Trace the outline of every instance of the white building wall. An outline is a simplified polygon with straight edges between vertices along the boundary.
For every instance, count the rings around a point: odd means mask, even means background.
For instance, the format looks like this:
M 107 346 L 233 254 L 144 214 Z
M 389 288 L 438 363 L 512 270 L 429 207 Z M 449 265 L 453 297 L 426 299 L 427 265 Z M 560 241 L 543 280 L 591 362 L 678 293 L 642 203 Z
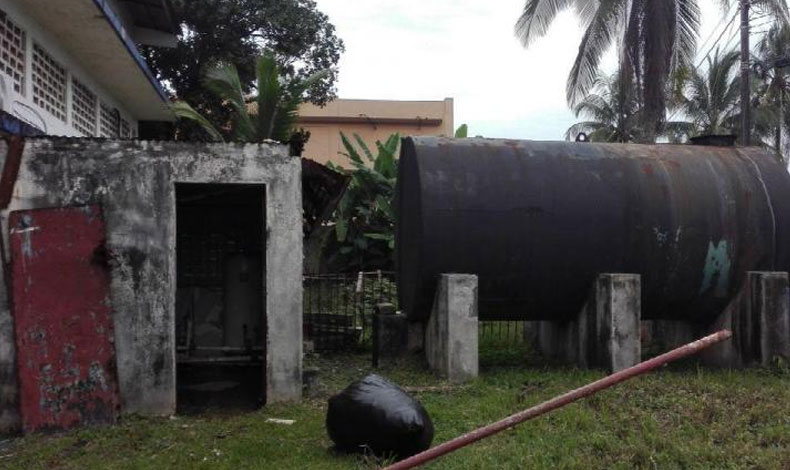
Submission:
M 83 68 L 75 59 L 58 44 L 57 40 L 10 0 L 0 0 L 0 9 L 7 14 L 10 19 L 26 33 L 25 86 L 22 94 L 15 93 L 11 81 L 0 70 L 0 77 L 4 83 L 0 83 L 0 96 L 2 96 L 2 109 L 26 122 L 39 128 L 49 135 L 88 137 L 75 128 L 73 122 L 73 80 L 75 79 L 90 89 L 98 98 L 96 109 L 97 132 L 94 136 L 101 136 L 99 122 L 101 103 L 117 110 L 122 120 L 129 124 L 130 135 L 121 135 L 120 137 L 136 137 L 138 123 L 120 103 L 94 80 L 90 73 Z M 41 47 L 67 71 L 66 101 L 66 120 L 62 120 L 34 102 L 32 73 L 33 69 L 33 46 L 34 42 Z

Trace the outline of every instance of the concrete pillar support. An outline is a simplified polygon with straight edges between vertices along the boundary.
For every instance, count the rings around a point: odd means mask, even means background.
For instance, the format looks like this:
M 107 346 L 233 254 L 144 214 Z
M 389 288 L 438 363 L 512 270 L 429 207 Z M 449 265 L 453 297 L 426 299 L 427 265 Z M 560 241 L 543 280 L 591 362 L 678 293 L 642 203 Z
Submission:
M 737 368 L 759 365 L 769 365 L 779 358 L 790 360 L 790 299 L 788 289 L 788 272 L 749 272 L 744 287 L 733 300 L 714 321 L 707 323 L 697 323 L 678 321 L 653 321 L 653 340 L 660 351 L 664 351 L 722 329 L 729 329 L 734 333 L 731 340 L 717 345 L 701 353 L 700 358 L 703 363 L 710 366 Z
M 759 358 L 754 359 L 762 365 L 769 365 L 777 358 L 790 359 L 790 298 L 788 290 L 788 272 L 749 272 L 748 276 L 750 288 L 750 310 L 753 324 L 759 339 Z
M 596 278 L 587 303 L 575 320 L 563 323 L 541 322 L 537 334 L 537 347 L 545 356 L 572 363 L 585 368 L 602 368 L 611 371 L 618 371 L 639 363 L 641 359 L 640 328 L 641 312 L 641 283 L 640 276 L 636 274 L 601 274 Z
M 429 367 L 440 375 L 454 382 L 463 382 L 477 377 L 479 368 L 478 357 L 478 317 L 477 313 L 478 279 L 476 275 L 460 274 L 443 274 L 439 278 L 433 309 L 425 330 L 425 352 Z

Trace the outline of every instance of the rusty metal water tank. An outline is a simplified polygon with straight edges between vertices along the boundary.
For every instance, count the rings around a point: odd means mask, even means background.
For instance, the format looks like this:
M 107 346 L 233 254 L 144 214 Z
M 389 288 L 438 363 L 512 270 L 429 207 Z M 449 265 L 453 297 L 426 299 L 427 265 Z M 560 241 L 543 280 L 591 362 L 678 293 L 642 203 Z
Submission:
M 642 275 L 642 314 L 645 319 L 711 320 L 729 303 L 749 270 L 790 270 L 790 175 L 774 156 L 758 148 L 712 147 L 685 145 L 605 144 L 421 137 L 403 139 L 397 190 L 398 222 L 396 232 L 397 266 L 400 306 L 412 320 L 423 320 L 430 314 L 437 277 L 442 273 L 467 273 L 479 275 L 479 311 L 481 319 L 567 320 L 581 310 L 597 272 L 637 273 Z

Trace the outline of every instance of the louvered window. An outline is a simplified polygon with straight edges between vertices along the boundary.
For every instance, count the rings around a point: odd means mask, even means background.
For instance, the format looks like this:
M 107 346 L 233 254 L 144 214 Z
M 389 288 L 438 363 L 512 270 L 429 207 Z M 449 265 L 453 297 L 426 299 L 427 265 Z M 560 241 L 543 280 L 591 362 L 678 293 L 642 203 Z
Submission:
M 123 138 L 127 139 L 132 137 L 131 128 L 131 127 L 128 121 L 122 118 L 121 117 L 120 124 L 120 137 Z
M 26 62 L 25 58 L 26 38 L 25 32 L 14 23 L 10 19 L 4 11 L 0 10 L 0 70 L 12 78 L 13 88 L 17 93 L 24 94 L 25 76 Z
M 74 127 L 85 136 L 97 136 L 97 108 L 98 102 L 97 95 L 86 86 L 77 80 L 72 80 L 72 122 Z
M 33 99 L 34 103 L 62 121 L 66 122 L 66 98 L 67 76 L 65 68 L 56 61 L 37 44 L 33 45 L 33 65 L 32 69 Z
M 108 138 L 119 138 L 120 116 L 118 111 L 112 107 L 104 103 L 101 103 L 100 110 L 100 136 Z

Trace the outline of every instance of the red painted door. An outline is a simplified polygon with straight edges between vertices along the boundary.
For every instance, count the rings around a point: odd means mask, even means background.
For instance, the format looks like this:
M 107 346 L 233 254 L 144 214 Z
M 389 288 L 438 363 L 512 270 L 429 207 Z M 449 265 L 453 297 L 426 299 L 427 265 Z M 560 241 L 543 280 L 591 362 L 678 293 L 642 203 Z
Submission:
M 104 245 L 105 227 L 100 208 L 96 206 L 85 206 L 13 212 L 10 217 L 11 275 L 12 297 L 20 392 L 20 410 L 24 432 L 67 429 L 79 424 L 101 424 L 114 422 L 119 408 L 118 390 L 116 377 L 113 327 L 109 293 L 110 280 Z

